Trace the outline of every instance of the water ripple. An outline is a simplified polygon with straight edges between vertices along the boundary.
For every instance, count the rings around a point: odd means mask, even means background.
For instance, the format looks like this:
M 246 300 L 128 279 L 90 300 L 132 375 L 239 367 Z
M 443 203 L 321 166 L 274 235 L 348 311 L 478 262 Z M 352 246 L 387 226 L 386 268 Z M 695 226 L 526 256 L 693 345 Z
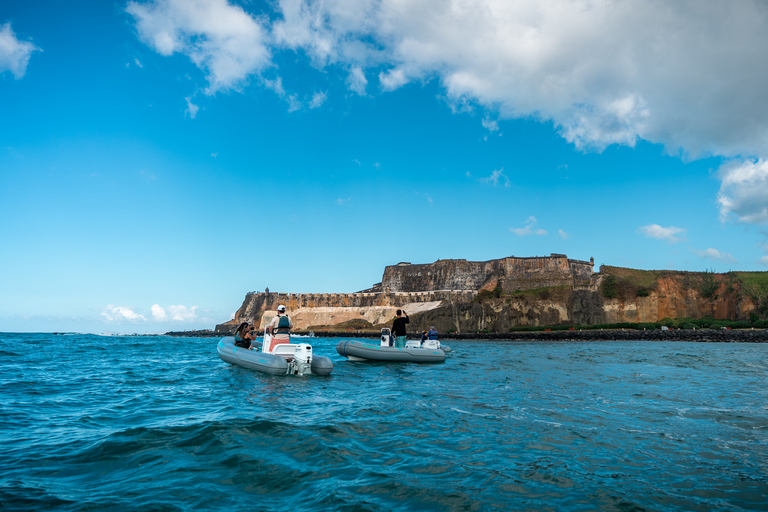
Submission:
M 453 352 L 442 365 L 392 364 L 350 362 L 334 354 L 336 339 L 315 339 L 315 353 L 331 356 L 336 366 L 331 377 L 276 377 L 225 364 L 216 356 L 214 339 L 190 339 L 184 345 L 164 337 L 106 337 L 87 335 L 1 334 L 0 349 L 0 510 L 297 510 L 387 511 L 392 510 L 668 510 L 763 509 L 768 499 L 768 392 L 765 383 L 768 347 L 756 344 L 721 344 L 610 342 L 452 342 Z

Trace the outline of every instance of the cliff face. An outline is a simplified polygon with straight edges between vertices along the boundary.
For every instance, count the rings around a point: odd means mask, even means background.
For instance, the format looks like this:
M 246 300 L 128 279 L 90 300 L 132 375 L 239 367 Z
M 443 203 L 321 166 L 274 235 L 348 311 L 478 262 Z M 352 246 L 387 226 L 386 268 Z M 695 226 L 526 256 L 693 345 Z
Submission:
M 568 259 L 562 255 L 553 255 L 547 258 L 507 258 L 485 262 L 469 262 L 465 260 L 443 260 L 427 265 L 400 264 L 386 268 L 381 283 L 366 291 L 348 294 L 313 294 L 249 293 L 232 321 L 216 327 L 218 331 L 225 332 L 241 321 L 249 321 L 263 328 L 273 317 L 279 304 L 286 304 L 298 330 L 345 324 L 361 327 L 389 326 L 394 318 L 396 309 L 405 309 L 411 317 L 410 331 L 415 332 L 434 326 L 441 332 L 508 332 L 512 327 L 569 324 L 587 325 L 628 322 L 632 323 L 659 322 L 666 318 L 701 318 L 708 316 L 718 319 L 747 320 L 762 311 L 768 312 L 768 293 L 762 293 L 754 283 L 764 282 L 763 288 L 768 289 L 768 273 L 729 273 L 649 271 L 603 266 L 598 274 L 592 273 L 592 263 Z
M 739 320 L 748 320 L 758 306 L 750 295 L 744 292 L 739 282 L 729 282 L 724 275 L 713 275 L 712 292 L 704 296 L 699 281 L 703 273 L 687 273 L 660 277 L 656 280 L 654 289 L 645 297 L 603 299 L 606 323 L 627 322 L 657 322 L 667 318 L 701 318 L 708 316 L 718 319 Z

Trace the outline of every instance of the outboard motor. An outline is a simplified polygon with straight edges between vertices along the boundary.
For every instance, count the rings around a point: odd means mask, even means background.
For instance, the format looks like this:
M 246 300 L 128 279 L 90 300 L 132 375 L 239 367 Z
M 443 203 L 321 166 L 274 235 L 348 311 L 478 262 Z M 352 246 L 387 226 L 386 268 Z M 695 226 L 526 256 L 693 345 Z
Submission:
M 432 349 L 439 349 L 441 348 L 440 343 L 438 340 L 428 340 L 430 339 L 423 341 L 422 346 L 423 348 Z
M 313 357 L 311 344 L 301 343 L 296 346 L 294 354 L 294 372 L 299 375 L 312 374 L 311 367 Z

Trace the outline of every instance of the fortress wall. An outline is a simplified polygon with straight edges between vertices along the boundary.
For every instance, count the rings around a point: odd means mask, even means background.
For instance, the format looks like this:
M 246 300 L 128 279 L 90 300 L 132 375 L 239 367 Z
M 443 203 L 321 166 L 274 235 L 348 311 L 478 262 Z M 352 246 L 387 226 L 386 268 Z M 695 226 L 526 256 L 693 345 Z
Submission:
M 578 260 L 570 260 L 565 255 L 553 254 L 547 257 L 511 257 L 505 258 L 505 277 L 502 282 L 502 289 L 504 293 L 510 293 L 515 291 L 566 285 L 570 286 L 578 284 L 582 285 L 591 283 L 592 277 L 592 264 Z
M 461 259 L 459 260 L 439 260 L 430 264 L 419 264 L 413 265 L 408 263 L 385 267 L 381 285 L 382 290 L 394 292 L 410 292 L 444 290 L 479 290 L 486 286 L 490 281 L 495 281 L 503 277 L 504 271 L 504 265 L 503 260 L 494 260 L 483 262 L 473 262 Z
M 476 290 L 457 292 L 446 290 L 418 292 L 325 294 L 293 294 L 268 292 L 250 293 L 246 295 L 243 305 L 235 315 L 234 323 L 245 321 L 256 323 L 263 318 L 266 312 L 274 312 L 280 304 L 285 305 L 291 315 L 302 309 L 315 308 L 397 308 L 412 304 L 427 303 L 456 303 L 471 302 L 477 294 Z
M 482 262 L 475 262 L 464 260 L 439 260 L 430 264 L 416 264 L 402 263 L 385 268 L 381 286 L 384 291 L 405 292 L 443 290 L 490 290 L 499 285 L 505 293 L 521 290 L 564 285 L 587 285 L 591 283 L 593 271 L 591 262 L 568 259 L 566 255 L 553 254 L 545 257 L 510 257 Z

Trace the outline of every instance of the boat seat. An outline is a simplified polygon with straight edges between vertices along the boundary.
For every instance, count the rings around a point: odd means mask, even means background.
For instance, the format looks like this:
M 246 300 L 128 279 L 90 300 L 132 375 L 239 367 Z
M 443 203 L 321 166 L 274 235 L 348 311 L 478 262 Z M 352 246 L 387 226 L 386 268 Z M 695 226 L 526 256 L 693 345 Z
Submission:
M 416 340 L 410 340 L 406 342 L 405 347 L 406 348 L 419 348 L 422 346 L 421 345 L 420 341 Z
M 282 356 L 288 355 L 293 356 L 295 352 L 297 345 L 288 343 L 280 343 L 282 344 L 275 345 L 271 353 L 275 355 L 284 355 Z

